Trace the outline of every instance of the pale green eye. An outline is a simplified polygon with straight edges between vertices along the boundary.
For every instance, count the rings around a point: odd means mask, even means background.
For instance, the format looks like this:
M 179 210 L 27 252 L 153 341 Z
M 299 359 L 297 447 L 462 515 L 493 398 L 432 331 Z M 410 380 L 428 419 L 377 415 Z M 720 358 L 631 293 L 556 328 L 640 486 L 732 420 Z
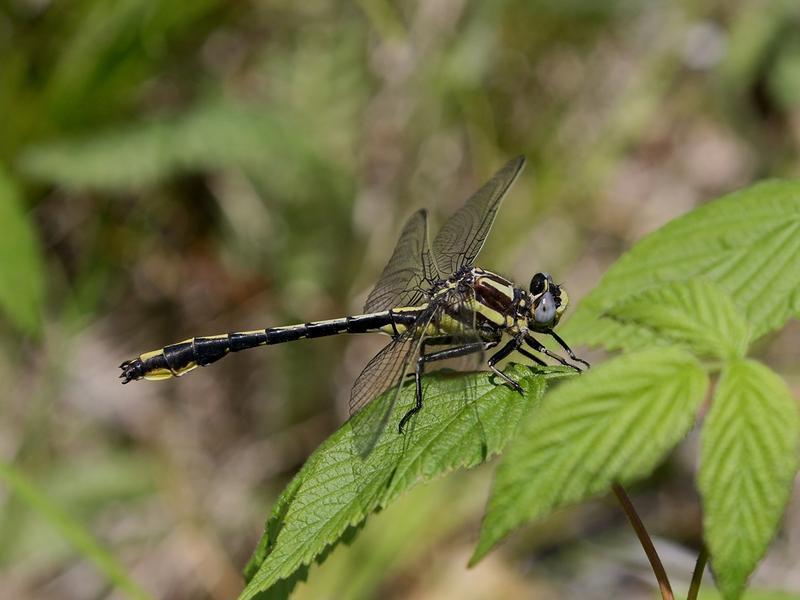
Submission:
M 556 305 L 555 300 L 551 292 L 546 292 L 540 298 L 534 312 L 534 320 L 540 324 L 548 324 L 554 320 L 556 313 Z

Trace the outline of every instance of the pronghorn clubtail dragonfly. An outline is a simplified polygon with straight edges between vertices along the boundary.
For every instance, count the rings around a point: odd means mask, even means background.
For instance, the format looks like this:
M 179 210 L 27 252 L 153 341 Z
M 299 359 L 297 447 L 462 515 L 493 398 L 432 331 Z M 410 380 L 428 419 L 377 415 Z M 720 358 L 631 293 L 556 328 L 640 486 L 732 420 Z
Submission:
M 293 325 L 191 338 L 141 355 L 120 365 L 122 384 L 141 379 L 158 380 L 181 376 L 200 366 L 206 366 L 234 352 L 257 347 L 338 334 L 379 332 L 391 336 L 391 341 L 371 359 L 354 383 L 348 405 L 353 416 L 378 396 L 385 407 L 370 412 L 370 419 L 360 419 L 359 452 L 368 453 L 385 427 L 407 376 L 414 375 L 416 402 L 399 421 L 398 429 L 401 434 L 414 414 L 422 410 L 424 402 L 423 377 L 428 363 L 472 355 L 483 356 L 493 350 L 485 364 L 499 379 L 521 393 L 521 386 L 497 367 L 497 363 L 515 352 L 544 367 L 546 363 L 533 352 L 548 356 L 559 363 L 579 371 L 590 364 L 576 356 L 564 340 L 553 331 L 568 305 L 568 293 L 545 272 L 535 273 L 527 290 L 494 273 L 474 265 L 495 218 L 499 205 L 524 166 L 525 158 L 520 156 L 509 161 L 447 221 L 429 245 L 426 210 L 419 210 L 406 222 L 392 256 L 366 301 L 363 314 Z M 545 347 L 535 335 L 551 335 L 573 362 Z

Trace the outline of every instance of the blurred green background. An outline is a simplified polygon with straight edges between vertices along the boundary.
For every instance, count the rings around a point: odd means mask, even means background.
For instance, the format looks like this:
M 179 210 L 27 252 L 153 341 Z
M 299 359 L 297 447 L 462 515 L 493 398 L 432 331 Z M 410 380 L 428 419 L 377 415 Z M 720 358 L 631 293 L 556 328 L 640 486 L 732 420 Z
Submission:
M 42 512 L 0 483 L 0 598 L 99 598 L 122 595 L 46 518 L 62 511 L 85 526 L 146 592 L 160 598 L 231 598 L 241 590 L 240 571 L 257 541 L 273 500 L 314 448 L 345 420 L 350 384 L 383 339 L 328 338 L 246 353 L 177 381 L 119 386 L 117 365 L 125 358 L 187 337 L 358 313 L 408 214 L 425 205 L 438 223 L 512 155 L 525 153 L 530 163 L 505 204 L 479 263 L 526 283 L 535 270 L 551 271 L 577 301 L 632 242 L 700 203 L 764 177 L 794 177 L 800 170 L 800 6 L 796 2 L 579 0 L 289 2 L 5 0 L 0 12 L 0 460 L 35 486 L 51 504 Z M 583 505 L 519 533 L 475 569 L 466 570 L 491 478 L 491 465 L 422 487 L 370 521 L 354 545 L 341 547 L 297 589 L 301 598 L 653 598 L 652 574 L 620 510 L 608 499 Z M 687 583 L 700 540 L 700 511 L 692 480 L 696 441 L 692 436 L 663 469 L 632 492 L 678 588 Z M 753 580 L 762 587 L 800 591 L 800 502 L 796 493 L 783 532 Z M 797 322 L 762 343 L 759 355 L 800 387 Z

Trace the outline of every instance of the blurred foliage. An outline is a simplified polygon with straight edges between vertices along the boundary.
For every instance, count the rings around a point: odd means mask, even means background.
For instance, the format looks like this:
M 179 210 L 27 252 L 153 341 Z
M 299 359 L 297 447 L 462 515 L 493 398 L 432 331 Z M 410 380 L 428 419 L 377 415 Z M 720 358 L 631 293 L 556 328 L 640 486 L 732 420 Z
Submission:
M 14 182 L 0 169 L 0 221 L 3 225 L 4 232 L 0 239 L 0 262 L 4 266 L 0 271 L 0 305 L 10 321 L 27 333 L 34 334 L 39 332 L 44 290 L 44 280 L 45 276 L 40 249 L 29 221 L 21 204 L 18 191 Z
M 25 478 L 26 477 L 11 466 L 0 464 L 0 478 L 16 496 L 29 507 L 39 512 L 49 524 L 56 528 L 62 536 L 72 544 L 85 558 L 93 563 L 111 582 L 128 596 L 145 600 L 149 595 L 130 579 L 125 570 L 108 552 L 99 545 L 93 536 L 61 509 L 59 505 L 51 501 L 43 491 Z M 30 542 L 29 530 L 25 527 L 22 542 Z
M 524 152 L 532 162 L 501 213 L 480 262 L 522 281 L 541 268 L 556 274 L 577 301 L 630 242 L 703 201 L 763 177 L 797 175 L 799 129 L 797 3 L 705 0 L 653 4 L 636 0 L 435 1 L 395 4 L 383 0 L 238 3 L 125 0 L 121 2 L 8 0 L 0 5 L 0 188 L 0 447 L 5 461 L 100 541 L 150 594 L 167 598 L 232 597 L 242 589 L 240 569 L 256 544 L 265 509 L 316 446 L 344 420 L 348 387 L 379 341 L 328 339 L 242 356 L 179 382 L 119 387 L 114 371 L 124 357 L 192 335 L 331 317 L 359 310 L 366 290 L 384 264 L 403 219 L 421 205 L 445 216 L 506 158 Z M 547 532 L 539 528 L 491 564 L 493 581 L 508 590 L 547 589 L 552 596 L 649 597 L 650 590 L 629 583 L 647 567 L 604 565 L 608 578 L 578 559 L 579 524 L 599 537 L 624 524 L 614 508 L 594 507 Z M 12 597 L 83 598 L 107 594 L 109 585 L 20 499 L 0 489 L 0 589 Z M 424 595 L 445 580 L 450 565 L 425 566 L 451 547 L 459 576 L 470 552 L 466 537 L 421 536 L 404 567 L 386 571 L 384 563 L 347 563 L 359 578 L 341 579 L 340 596 Z M 681 482 L 692 464 L 680 455 L 640 493 L 646 520 L 690 546 L 700 538 L 695 497 Z M 787 333 L 766 335 L 758 350 L 797 387 L 798 332 L 790 325 Z M 789 534 L 756 582 L 770 589 L 790 584 L 784 568 L 800 555 L 797 537 Z M 481 502 L 448 531 L 476 532 Z M 383 516 L 401 529 L 410 516 L 393 506 Z M 465 481 L 461 494 L 485 497 L 485 484 Z M 671 508 L 654 499 L 655 484 L 671 489 Z M 529 566 L 553 558 L 558 568 L 546 572 Z M 786 518 L 789 532 L 798 520 L 797 508 Z

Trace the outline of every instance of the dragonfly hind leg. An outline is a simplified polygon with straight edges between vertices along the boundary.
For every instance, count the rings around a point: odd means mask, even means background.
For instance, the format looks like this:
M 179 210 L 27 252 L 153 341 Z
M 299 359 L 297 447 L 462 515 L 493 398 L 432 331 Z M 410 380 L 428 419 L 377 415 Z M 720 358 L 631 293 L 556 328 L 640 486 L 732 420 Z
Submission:
M 415 372 L 415 391 L 416 401 L 414 406 L 408 410 L 401 420 L 398 427 L 399 433 L 404 433 L 404 429 L 411 417 L 422 409 L 423 405 L 422 380 L 426 363 L 460 357 L 484 351 L 497 345 L 496 341 L 488 342 L 475 342 L 469 343 L 456 347 L 420 355 L 417 360 Z M 431 338 L 433 339 L 424 340 L 422 345 L 423 349 L 425 344 L 443 344 L 452 343 L 452 339 L 446 341 L 446 338 Z

